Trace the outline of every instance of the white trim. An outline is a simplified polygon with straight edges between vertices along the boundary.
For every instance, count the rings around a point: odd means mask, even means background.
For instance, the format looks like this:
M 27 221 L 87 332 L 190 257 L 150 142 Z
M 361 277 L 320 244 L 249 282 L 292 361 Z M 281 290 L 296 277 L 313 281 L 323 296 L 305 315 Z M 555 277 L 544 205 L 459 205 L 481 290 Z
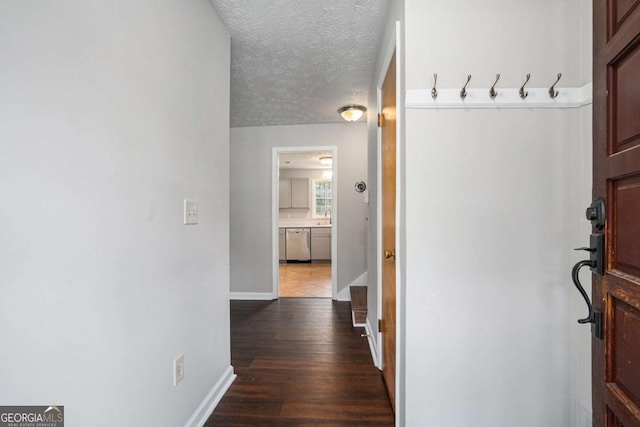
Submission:
M 332 152 L 333 163 L 332 164 L 332 178 L 333 182 L 338 183 L 338 146 L 303 146 L 301 147 L 273 147 L 272 152 L 272 254 L 273 258 L 272 263 L 272 279 L 273 299 L 279 299 L 279 253 L 278 249 L 279 239 L 279 225 L 278 221 L 279 215 L 279 154 L 284 153 Z M 332 218 L 331 251 L 332 289 L 332 299 L 336 299 L 338 294 L 337 289 L 337 276 L 338 242 L 337 235 L 339 231 L 338 220 L 338 185 L 333 185 L 332 192 Z
M 525 88 L 529 94 L 524 100 L 519 97 L 519 88 L 496 88 L 498 95 L 493 101 L 489 96 L 489 88 L 477 88 L 467 89 L 468 95 L 463 101 L 460 97 L 460 88 L 438 88 L 438 97 L 434 100 L 431 95 L 431 89 L 417 89 L 407 90 L 406 97 L 406 109 L 491 109 L 495 108 L 510 109 L 555 108 L 579 108 L 592 103 L 592 82 L 580 87 L 572 87 L 558 88 L 559 95 L 553 99 L 549 97 L 549 88 Z
M 230 292 L 230 300 L 272 300 L 277 299 L 272 292 Z
M 404 192 L 403 182 L 404 170 L 403 166 L 404 152 L 404 117 L 406 105 L 404 90 L 404 71 L 401 59 L 404 54 L 401 41 L 402 34 L 401 21 L 396 21 L 396 116 L 396 223 L 395 227 L 396 235 L 395 261 L 396 265 L 396 319 L 395 324 L 396 328 L 395 371 L 395 390 L 396 426 L 402 426 L 405 422 L 404 418 L 405 396 L 404 390 L 405 380 L 401 375 L 403 371 L 405 357 L 404 352 L 405 344 L 403 339 L 404 331 L 401 317 L 405 305 L 403 297 L 404 293 L 404 260 L 403 241 L 402 237 L 404 212 L 402 203 Z
M 351 282 L 350 284 L 338 292 L 336 300 L 339 301 L 351 301 L 350 294 L 350 286 L 367 286 L 367 280 L 368 275 L 366 271 L 364 273 Z
M 184 427 L 201 427 L 204 425 L 211 414 L 237 376 L 234 373 L 233 367 L 229 366 L 200 404 L 186 423 Z
M 377 356 L 378 352 L 376 342 L 373 338 L 374 330 L 369 321 L 369 317 L 367 317 L 365 328 L 365 333 L 366 333 L 374 365 L 379 369 L 381 368 L 378 362 Z M 377 334 L 377 329 L 375 329 L 375 330 Z

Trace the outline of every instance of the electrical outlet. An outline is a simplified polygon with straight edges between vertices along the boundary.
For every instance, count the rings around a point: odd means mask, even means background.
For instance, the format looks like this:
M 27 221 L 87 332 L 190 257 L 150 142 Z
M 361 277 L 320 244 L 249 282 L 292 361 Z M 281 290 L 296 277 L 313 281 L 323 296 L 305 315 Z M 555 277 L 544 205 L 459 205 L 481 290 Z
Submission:
M 184 378 L 184 354 L 182 354 L 175 359 L 174 360 L 173 366 L 174 378 L 174 386 L 177 386 Z
M 194 225 L 198 223 L 198 213 L 197 202 L 193 200 L 188 200 L 184 199 L 184 225 Z

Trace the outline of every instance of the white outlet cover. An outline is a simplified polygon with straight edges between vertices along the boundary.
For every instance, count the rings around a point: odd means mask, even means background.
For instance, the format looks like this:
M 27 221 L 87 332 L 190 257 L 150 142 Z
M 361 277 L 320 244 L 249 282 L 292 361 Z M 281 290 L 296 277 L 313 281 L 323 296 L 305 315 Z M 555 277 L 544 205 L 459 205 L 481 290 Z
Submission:
M 184 199 L 184 225 L 194 225 L 198 223 L 198 212 L 197 201 L 192 200 L 188 200 Z
M 173 385 L 176 386 L 184 379 L 184 354 L 180 354 L 174 361 L 173 366 Z

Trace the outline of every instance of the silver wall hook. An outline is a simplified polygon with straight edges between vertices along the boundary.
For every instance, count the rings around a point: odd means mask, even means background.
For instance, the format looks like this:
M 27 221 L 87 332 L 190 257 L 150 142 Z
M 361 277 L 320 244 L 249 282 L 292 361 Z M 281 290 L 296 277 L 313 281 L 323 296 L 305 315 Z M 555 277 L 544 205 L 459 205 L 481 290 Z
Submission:
M 431 95 L 434 100 L 437 98 L 438 94 L 438 92 L 436 88 L 437 82 L 437 73 L 434 73 L 434 83 L 431 91 Z
M 489 94 L 491 99 L 495 99 L 495 98 L 498 94 L 498 93 L 495 89 L 495 87 L 500 78 L 500 74 L 496 74 L 496 79 L 494 83 L 491 88 L 490 87 Z
M 526 91 L 524 90 L 525 86 L 528 82 L 530 78 L 530 74 L 528 74 L 526 75 L 526 79 L 525 81 L 519 90 L 519 95 L 521 99 L 525 99 L 528 95 L 528 91 Z
M 460 96 L 463 100 L 466 98 L 467 94 L 466 88 L 470 81 L 472 76 L 469 74 L 467 78 L 467 80 L 460 92 Z
M 555 98 L 559 95 L 559 91 L 555 90 L 555 87 L 561 78 L 562 77 L 562 73 L 558 73 L 557 75 L 557 79 L 553 85 L 549 88 L 549 94 L 550 98 L 554 99 Z

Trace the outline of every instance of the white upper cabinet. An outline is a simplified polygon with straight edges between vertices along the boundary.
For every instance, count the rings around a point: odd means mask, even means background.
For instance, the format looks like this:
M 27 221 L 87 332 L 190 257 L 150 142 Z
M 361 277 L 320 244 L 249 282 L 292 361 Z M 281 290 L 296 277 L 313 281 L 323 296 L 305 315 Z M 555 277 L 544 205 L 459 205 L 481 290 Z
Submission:
M 291 179 L 287 178 L 279 178 L 279 208 L 291 208 L 292 197 L 291 190 Z
M 304 208 L 308 209 L 310 205 L 309 190 L 309 178 L 295 178 L 291 180 L 291 208 Z
M 279 208 L 300 208 L 309 209 L 310 205 L 309 182 L 309 178 L 279 178 Z

